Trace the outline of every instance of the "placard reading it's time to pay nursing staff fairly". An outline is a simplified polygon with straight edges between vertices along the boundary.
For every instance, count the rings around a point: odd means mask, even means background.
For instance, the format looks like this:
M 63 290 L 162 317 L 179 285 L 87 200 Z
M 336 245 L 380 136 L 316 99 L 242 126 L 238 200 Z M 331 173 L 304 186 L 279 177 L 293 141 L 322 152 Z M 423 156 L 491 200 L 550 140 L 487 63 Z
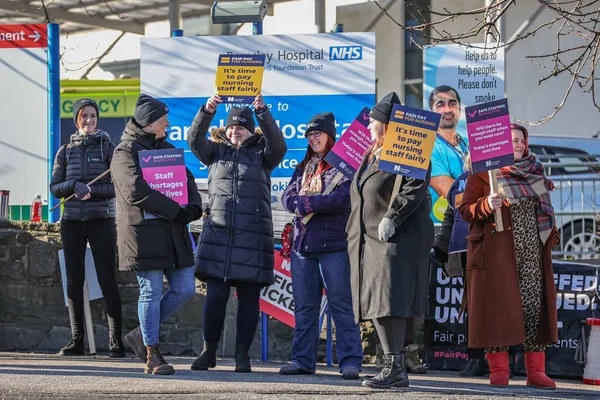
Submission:
M 366 106 L 351 124 L 325 157 L 325 160 L 335 168 L 347 178 L 352 180 L 361 163 L 363 157 L 366 151 L 372 142 L 368 128 L 370 121 L 369 113 L 370 109 Z
M 426 177 L 438 128 L 441 118 L 441 114 L 395 104 L 391 114 L 387 131 L 380 158 L 379 170 L 424 180 Z
M 183 206 L 187 204 L 188 199 L 187 176 L 183 149 L 176 148 L 168 149 L 141 151 L 139 153 L 139 160 L 142 171 L 143 178 L 152 189 L 158 191 Z M 157 216 L 151 213 L 145 212 L 145 219 L 157 218 Z
M 252 103 L 257 95 L 261 93 L 262 80 L 264 70 L 265 58 L 265 54 L 220 54 L 218 60 L 218 64 L 216 78 L 216 86 L 217 94 L 220 95 L 224 103 Z
M 469 138 L 469 149 L 471 157 L 473 173 L 478 173 L 500 168 L 513 164 L 514 160 L 508 103 L 507 98 L 467 107 L 465 108 L 468 134 Z

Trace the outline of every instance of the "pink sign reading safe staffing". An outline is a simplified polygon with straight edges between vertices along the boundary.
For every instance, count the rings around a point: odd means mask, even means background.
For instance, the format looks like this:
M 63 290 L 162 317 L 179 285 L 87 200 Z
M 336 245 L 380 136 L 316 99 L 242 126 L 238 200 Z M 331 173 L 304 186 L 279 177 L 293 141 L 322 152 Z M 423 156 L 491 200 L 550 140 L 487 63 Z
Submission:
M 472 163 L 473 173 L 477 173 L 500 168 L 505 166 L 512 165 L 514 161 L 510 123 L 510 119 L 507 99 L 501 99 L 495 101 L 472 106 L 465 108 L 470 151 Z
M 367 128 L 370 120 L 369 115 L 370 109 L 365 107 L 360 113 L 325 157 L 325 160 L 350 180 L 352 180 L 355 173 L 359 167 L 365 152 L 372 142 L 369 132 Z
M 144 179 L 152 189 L 156 190 L 182 205 L 187 204 L 188 200 L 187 178 L 184 157 L 184 153 L 183 149 L 168 149 L 141 151 L 139 153 L 139 159 Z

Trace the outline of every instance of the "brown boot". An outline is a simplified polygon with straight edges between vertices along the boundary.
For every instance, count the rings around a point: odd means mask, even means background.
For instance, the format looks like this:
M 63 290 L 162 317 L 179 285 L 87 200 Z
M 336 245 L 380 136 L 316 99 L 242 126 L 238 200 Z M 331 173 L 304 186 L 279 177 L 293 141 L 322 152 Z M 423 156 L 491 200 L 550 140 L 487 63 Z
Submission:
M 152 346 L 146 346 L 147 350 L 147 360 L 145 368 L 145 373 L 149 374 L 160 375 L 168 375 L 176 373 L 174 369 L 171 365 L 167 364 L 159 350 L 157 344 Z

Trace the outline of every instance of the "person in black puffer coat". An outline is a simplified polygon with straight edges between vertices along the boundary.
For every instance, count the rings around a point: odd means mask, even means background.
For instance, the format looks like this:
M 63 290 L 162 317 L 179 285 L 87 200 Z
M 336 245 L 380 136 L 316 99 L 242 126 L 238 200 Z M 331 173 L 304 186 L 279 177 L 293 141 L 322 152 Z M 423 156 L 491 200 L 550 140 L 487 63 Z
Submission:
M 188 144 L 195 156 L 209 168 L 208 182 L 209 192 L 209 214 L 205 220 L 200 242 L 195 255 L 195 273 L 198 278 L 207 282 L 208 293 L 204 306 L 203 321 L 204 351 L 192 365 L 193 370 L 204 370 L 214 367 L 216 362 L 216 350 L 219 343 L 231 286 L 236 286 L 238 301 L 236 345 L 236 372 L 251 372 L 248 352 L 258 324 L 260 289 L 273 283 L 274 244 L 271 208 L 271 173 L 282 160 L 287 150 L 282 133 L 259 94 L 252 103 L 263 135 L 255 133 L 255 123 L 251 109 L 247 107 L 233 107 L 228 116 L 226 130 L 218 133 L 216 142 L 205 138 L 221 98 L 216 94 L 199 110 L 188 132 Z
M 109 174 L 90 186 L 89 182 L 108 170 L 115 148 L 106 132 L 96 129 L 99 114 L 97 105 L 92 99 L 80 99 L 73 104 L 74 120 L 78 131 L 70 137 L 70 143 L 60 147 L 55 158 L 50 187 L 51 194 L 57 198 L 63 198 L 75 193 L 75 197 L 65 203 L 60 225 L 66 268 L 68 305 L 72 336 L 71 342 L 61 349 L 59 354 L 65 356 L 84 355 L 84 318 L 83 287 L 85 279 L 85 256 L 88 241 L 93 255 L 97 277 L 102 291 L 108 317 L 110 338 L 109 347 L 111 357 L 125 357 L 125 351 L 121 338 L 121 301 L 116 279 L 116 237 L 114 201 L 115 193 Z

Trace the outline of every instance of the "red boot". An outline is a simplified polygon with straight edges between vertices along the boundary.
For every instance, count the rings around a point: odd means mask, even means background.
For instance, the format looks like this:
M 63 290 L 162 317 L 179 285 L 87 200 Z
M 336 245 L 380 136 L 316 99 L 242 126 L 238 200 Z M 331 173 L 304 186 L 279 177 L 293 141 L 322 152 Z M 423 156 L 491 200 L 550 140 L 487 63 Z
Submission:
M 490 374 L 490 385 L 494 387 L 508 387 L 509 379 L 508 352 L 499 352 L 497 353 L 488 353 L 487 358 L 489 366 Z
M 545 352 L 525 352 L 525 363 L 527 374 L 527 386 L 529 386 L 541 389 L 552 390 L 556 390 L 556 383 L 545 374 Z

